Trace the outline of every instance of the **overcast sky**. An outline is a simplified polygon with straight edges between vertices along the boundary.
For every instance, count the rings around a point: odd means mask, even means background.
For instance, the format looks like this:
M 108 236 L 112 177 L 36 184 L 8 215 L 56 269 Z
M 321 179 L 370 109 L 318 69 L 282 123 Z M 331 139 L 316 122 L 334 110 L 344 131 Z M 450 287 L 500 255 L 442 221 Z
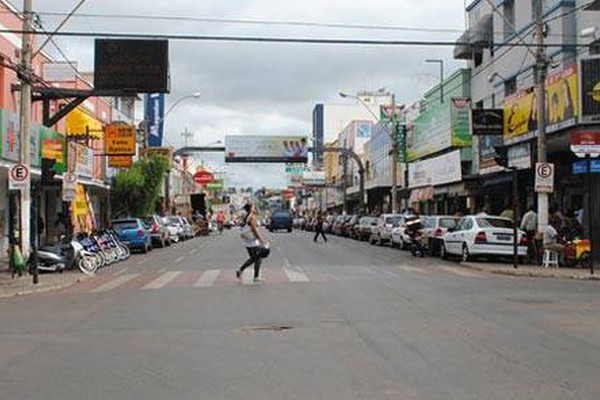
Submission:
M 171 40 L 170 44 L 171 92 L 167 97 L 167 107 L 182 96 L 197 92 L 202 92 L 202 99 L 182 101 L 166 119 L 167 140 L 177 147 L 183 143 L 180 133 L 186 128 L 195 133 L 194 144 L 205 145 L 223 139 L 225 134 L 311 134 L 312 108 L 315 103 L 345 102 L 336 95 L 341 90 L 352 93 L 384 87 L 395 92 L 398 102 L 409 103 L 420 98 L 425 91 L 438 82 L 438 65 L 424 63 L 425 58 L 442 58 L 445 62 L 446 76 L 464 65 L 452 59 L 452 47 L 397 47 L 209 42 Z M 164 20 L 136 20 L 120 18 L 75 17 L 64 27 L 64 31 L 125 32 L 163 34 L 222 35 L 401 40 L 456 40 L 465 25 L 463 0 L 231 0 L 212 1 L 191 0 L 87 0 L 79 10 L 79 14 L 113 14 L 191 17 L 234 20 L 287 21 L 420 28 L 425 31 L 350 29 L 300 26 Z M 268 184 L 281 186 L 286 184 L 281 167 L 274 165 L 232 165 L 223 167 L 222 155 L 212 154 L 203 157 L 209 165 L 229 171 L 229 183 L 242 186 Z M 77 61 L 82 71 L 93 70 L 93 39 L 61 38 L 56 41 L 70 59 Z M 34 0 L 34 10 L 41 13 L 41 20 L 47 30 L 53 30 L 62 19 L 43 12 L 69 12 L 80 0 Z M 50 45 L 47 50 L 60 61 L 61 57 Z M 22 2 L 13 0 L 16 7 L 22 8 Z

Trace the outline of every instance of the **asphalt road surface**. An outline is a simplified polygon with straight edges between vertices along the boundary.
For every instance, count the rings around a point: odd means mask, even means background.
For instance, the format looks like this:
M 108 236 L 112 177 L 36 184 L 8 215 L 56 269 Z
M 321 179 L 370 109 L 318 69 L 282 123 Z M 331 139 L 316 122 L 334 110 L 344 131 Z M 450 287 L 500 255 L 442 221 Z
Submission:
M 237 232 L 229 231 L 222 236 L 198 238 L 167 249 L 158 249 L 102 271 L 93 279 L 56 292 L 0 300 L 0 395 L 2 399 L 54 400 L 283 399 L 403 399 L 451 400 L 484 399 L 600 399 L 600 283 L 593 282 L 507 277 L 485 274 L 431 258 L 415 259 L 408 253 L 332 236 L 328 243 L 314 243 L 307 232 L 269 234 L 273 252 L 264 264 L 265 284 L 251 284 L 251 268 L 246 271 L 243 284 L 235 281 L 234 270 L 246 256 Z

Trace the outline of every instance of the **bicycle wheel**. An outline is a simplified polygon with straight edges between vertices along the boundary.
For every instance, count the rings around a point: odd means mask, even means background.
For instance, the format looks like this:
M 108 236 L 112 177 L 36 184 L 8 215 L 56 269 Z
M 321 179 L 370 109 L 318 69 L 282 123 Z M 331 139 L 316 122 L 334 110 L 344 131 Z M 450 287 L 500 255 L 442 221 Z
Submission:
M 82 273 L 83 273 L 89 276 L 93 276 L 95 273 L 97 269 L 97 263 L 92 258 L 88 257 L 81 257 L 78 262 L 78 266 Z

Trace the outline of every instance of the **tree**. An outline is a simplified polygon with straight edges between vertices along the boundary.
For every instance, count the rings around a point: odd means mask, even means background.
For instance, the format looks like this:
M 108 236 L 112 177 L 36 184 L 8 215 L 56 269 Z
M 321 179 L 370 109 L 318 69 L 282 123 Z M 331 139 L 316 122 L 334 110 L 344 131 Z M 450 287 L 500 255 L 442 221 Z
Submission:
M 170 165 L 169 159 L 161 155 L 154 155 L 145 160 L 140 160 L 135 162 L 131 169 L 119 172 L 114 180 L 114 187 L 112 193 L 113 215 L 118 217 L 123 216 L 132 216 L 143 217 L 154 213 L 158 203 L 161 186 L 165 173 L 169 171 Z

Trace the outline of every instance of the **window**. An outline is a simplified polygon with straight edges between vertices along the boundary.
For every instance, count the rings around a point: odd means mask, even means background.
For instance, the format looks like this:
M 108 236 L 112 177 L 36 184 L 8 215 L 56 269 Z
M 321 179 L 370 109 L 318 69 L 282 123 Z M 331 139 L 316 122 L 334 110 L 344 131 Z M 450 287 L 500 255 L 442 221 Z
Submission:
M 504 36 L 505 41 L 512 37 L 515 33 L 515 0 L 506 0 L 503 5 L 504 25 L 504 30 L 503 28 Z
M 512 77 L 514 78 L 509 79 L 504 82 L 504 87 L 505 97 L 509 96 L 517 92 L 517 84 L 516 77 Z
M 473 58 L 474 66 L 477 67 L 482 64 L 483 60 L 483 53 L 479 51 L 481 50 L 476 48 L 473 54 Z
M 513 228 L 513 222 L 507 219 L 493 218 L 478 218 L 477 221 L 478 226 L 482 228 Z

